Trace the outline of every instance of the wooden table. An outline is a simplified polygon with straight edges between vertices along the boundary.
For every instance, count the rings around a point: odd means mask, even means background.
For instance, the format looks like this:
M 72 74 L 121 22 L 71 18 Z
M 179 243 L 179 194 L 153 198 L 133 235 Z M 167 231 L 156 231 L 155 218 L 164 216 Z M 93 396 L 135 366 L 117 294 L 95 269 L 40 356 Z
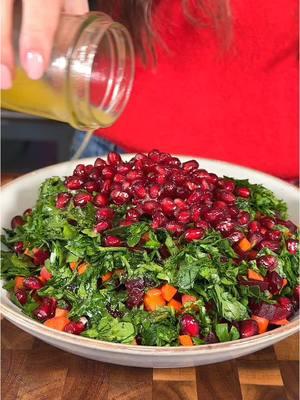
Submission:
M 299 400 L 299 394 L 299 335 L 294 335 L 271 347 L 248 356 L 227 362 L 194 368 L 178 369 L 141 369 L 101 363 L 76 356 L 50 346 L 22 331 L 4 319 L 2 325 L 2 381 L 1 396 L 2 400 L 100 400 L 239 400 Z M 2 184 L 12 178 L 3 177 Z

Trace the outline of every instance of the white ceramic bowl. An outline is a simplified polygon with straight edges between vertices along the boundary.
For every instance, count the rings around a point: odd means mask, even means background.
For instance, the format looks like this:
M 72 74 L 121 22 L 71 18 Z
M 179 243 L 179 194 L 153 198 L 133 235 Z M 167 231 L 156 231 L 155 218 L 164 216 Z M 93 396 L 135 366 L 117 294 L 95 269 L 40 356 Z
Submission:
M 186 367 L 214 363 L 224 361 L 254 352 L 273 344 L 296 332 L 299 326 L 297 317 L 287 325 L 254 337 L 231 342 L 189 347 L 179 347 L 173 348 L 138 346 L 110 343 L 76 336 L 50 329 L 24 315 L 9 299 L 6 291 L 1 288 L 1 307 L 2 313 L 7 319 L 20 328 L 38 338 L 63 350 L 88 358 L 111 363 L 131 366 L 169 368 L 176 367 Z M 17 214 L 22 213 L 25 209 L 33 206 L 37 197 L 39 185 L 47 178 L 53 176 L 65 176 L 70 174 L 78 161 L 70 161 L 38 170 L 21 177 L 6 185 L 2 190 L 1 218 L 3 227 L 10 225 L 11 218 Z M 283 199 L 288 203 L 291 220 L 298 221 L 298 190 L 285 182 L 260 172 L 227 163 L 204 159 L 198 159 L 200 167 L 220 175 L 231 176 L 235 178 L 249 178 L 251 182 L 263 184 L 275 192 L 277 196 Z M 93 163 L 94 159 L 86 159 L 79 161 L 87 164 Z M 179 157 L 184 161 L 191 157 Z M 132 154 L 125 157 L 131 158 Z

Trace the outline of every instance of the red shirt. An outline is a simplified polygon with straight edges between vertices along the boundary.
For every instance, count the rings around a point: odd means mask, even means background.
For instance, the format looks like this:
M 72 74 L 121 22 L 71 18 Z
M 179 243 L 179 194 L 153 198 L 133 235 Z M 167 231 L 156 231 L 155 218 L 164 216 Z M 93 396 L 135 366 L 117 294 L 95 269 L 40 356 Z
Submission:
M 142 66 L 141 62 L 137 61 L 135 82 L 129 103 L 120 119 L 110 128 L 100 130 L 96 133 L 113 141 L 130 152 L 147 151 L 153 148 L 177 154 L 191 155 L 227 161 L 261 170 L 274 175 L 288 178 L 298 176 L 298 41 L 297 0 L 231 1 L 233 20 L 233 43 L 230 50 L 224 55 L 214 33 L 210 30 L 201 28 L 195 29 L 182 14 L 181 1 L 165 0 L 160 2 L 155 11 L 155 24 L 169 51 L 158 46 L 158 62 L 155 69 Z

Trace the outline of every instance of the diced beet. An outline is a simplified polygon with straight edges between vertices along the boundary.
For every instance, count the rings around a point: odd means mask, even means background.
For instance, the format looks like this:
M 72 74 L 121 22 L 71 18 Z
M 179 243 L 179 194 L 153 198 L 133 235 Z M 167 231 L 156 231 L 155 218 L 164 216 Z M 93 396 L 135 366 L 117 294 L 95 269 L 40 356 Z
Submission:
M 281 278 L 279 274 L 275 271 L 274 271 L 267 273 L 266 279 L 269 283 L 268 290 L 274 295 L 278 294 L 282 288 L 283 282 L 283 278 Z
M 239 324 L 239 328 L 240 336 L 243 340 L 243 338 L 247 338 L 258 334 L 258 325 L 256 321 L 251 319 L 247 319 L 249 320 L 240 321 Z
M 276 269 L 278 265 L 278 260 L 275 256 L 271 255 L 264 255 L 266 256 L 262 256 L 257 259 L 257 264 L 259 267 L 263 267 L 268 269 L 270 272 Z
M 76 322 L 72 321 L 71 322 L 67 324 L 64 328 L 64 332 L 71 333 L 71 334 L 80 335 L 85 329 L 85 325 L 80 321 Z
M 43 283 L 36 277 L 29 277 L 25 279 L 23 284 L 26 289 L 31 290 L 38 290 L 42 288 L 43 287 Z
M 191 315 L 190 314 L 186 314 L 184 315 L 183 315 L 180 322 L 181 326 L 181 334 L 186 335 L 188 335 L 194 337 L 199 337 L 201 331 L 199 322 Z
M 25 291 L 24 289 L 20 289 L 16 291 L 15 295 L 20 304 L 22 305 L 26 304 L 28 296 L 27 295 L 26 289 Z
M 241 276 L 238 279 L 240 285 L 245 286 L 257 286 L 259 287 L 261 291 L 263 291 L 267 290 L 269 286 L 269 282 L 267 281 L 248 280 L 247 280 Z

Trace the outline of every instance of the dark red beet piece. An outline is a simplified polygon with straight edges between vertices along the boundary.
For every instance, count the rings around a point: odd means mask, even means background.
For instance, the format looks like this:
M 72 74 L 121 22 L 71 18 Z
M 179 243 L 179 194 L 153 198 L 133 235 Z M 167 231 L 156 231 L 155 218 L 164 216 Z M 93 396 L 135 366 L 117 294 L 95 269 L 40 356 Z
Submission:
M 188 335 L 194 337 L 199 337 L 201 331 L 199 322 L 191 315 L 190 314 L 186 314 L 184 315 L 183 315 L 180 322 L 181 328 L 181 334 L 186 335 Z
M 243 338 L 247 338 L 258 334 L 258 325 L 256 321 L 251 319 L 247 319 L 249 320 L 240 321 L 239 324 L 239 328 L 240 336 L 243 340 Z

